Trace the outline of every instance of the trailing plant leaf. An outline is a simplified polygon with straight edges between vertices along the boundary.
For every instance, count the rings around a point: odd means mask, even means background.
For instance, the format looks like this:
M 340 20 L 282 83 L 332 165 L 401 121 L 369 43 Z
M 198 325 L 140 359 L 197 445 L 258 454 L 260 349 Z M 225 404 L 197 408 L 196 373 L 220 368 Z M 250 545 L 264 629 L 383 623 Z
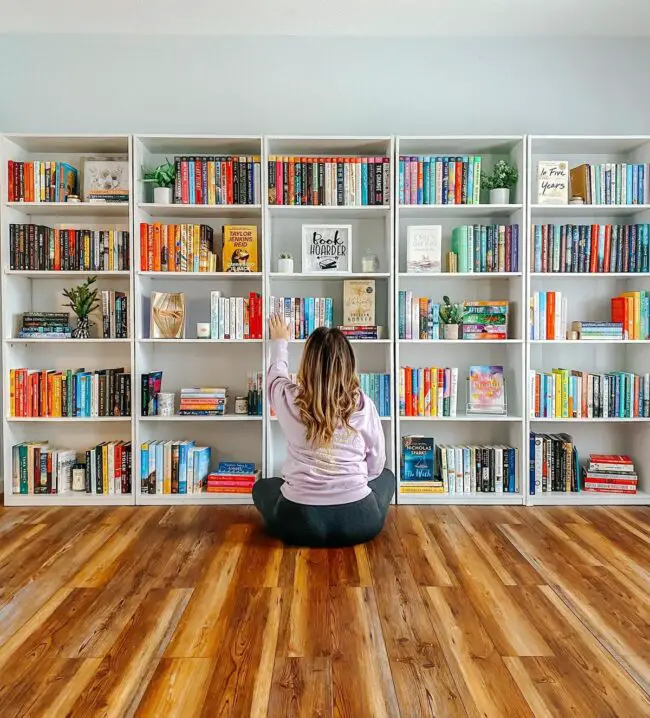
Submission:
M 175 166 L 166 159 L 166 162 L 151 170 L 144 171 L 144 182 L 149 182 L 153 183 L 155 187 L 170 188 L 174 186 L 176 173 L 175 170 Z

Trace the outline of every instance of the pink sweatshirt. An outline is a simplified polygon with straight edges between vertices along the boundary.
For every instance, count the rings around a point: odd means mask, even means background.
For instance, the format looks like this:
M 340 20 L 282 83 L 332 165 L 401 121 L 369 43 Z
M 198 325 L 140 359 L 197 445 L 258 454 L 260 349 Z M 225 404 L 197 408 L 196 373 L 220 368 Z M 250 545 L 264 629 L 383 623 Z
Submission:
M 362 394 L 358 410 L 351 417 L 350 424 L 356 431 L 352 432 L 342 427 L 336 431 L 331 445 L 325 448 L 316 448 L 306 441 L 305 430 L 294 402 L 298 387 L 290 381 L 288 374 L 288 346 L 285 340 L 271 341 L 270 363 L 268 371 L 268 390 L 270 405 L 274 410 L 287 440 L 287 455 L 283 468 L 285 483 L 282 487 L 283 494 L 289 501 L 309 505 L 337 505 L 350 503 L 362 499 L 371 492 L 366 482 L 379 476 L 385 465 L 385 446 L 383 429 L 375 405 L 366 395 Z

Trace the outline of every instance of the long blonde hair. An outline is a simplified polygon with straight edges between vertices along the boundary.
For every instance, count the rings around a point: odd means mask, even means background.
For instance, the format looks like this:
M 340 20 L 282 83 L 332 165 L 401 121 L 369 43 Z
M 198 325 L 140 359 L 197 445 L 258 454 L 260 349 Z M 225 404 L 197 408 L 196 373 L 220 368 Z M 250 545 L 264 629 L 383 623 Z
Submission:
M 354 352 L 348 340 L 339 329 L 316 328 L 307 340 L 302 357 L 298 375 L 298 392 L 295 402 L 306 430 L 307 440 L 315 446 L 326 447 L 331 443 L 335 430 L 342 425 L 352 431 L 349 421 L 358 404 L 360 394 Z

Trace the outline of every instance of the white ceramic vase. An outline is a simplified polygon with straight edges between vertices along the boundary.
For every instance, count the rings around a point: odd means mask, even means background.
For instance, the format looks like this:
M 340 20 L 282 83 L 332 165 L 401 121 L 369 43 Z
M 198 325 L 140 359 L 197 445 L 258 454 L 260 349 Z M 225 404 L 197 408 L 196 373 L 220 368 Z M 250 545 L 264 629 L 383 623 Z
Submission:
M 293 267 L 293 258 L 278 258 L 278 272 L 285 274 L 292 274 L 294 270 Z
M 457 340 L 459 337 L 459 324 L 443 324 L 443 336 L 445 340 Z
M 499 188 L 490 190 L 489 195 L 489 204 L 509 204 L 509 189 L 505 188 Z
M 153 191 L 154 197 L 154 203 L 159 204 L 172 204 L 172 188 L 166 187 L 155 187 Z

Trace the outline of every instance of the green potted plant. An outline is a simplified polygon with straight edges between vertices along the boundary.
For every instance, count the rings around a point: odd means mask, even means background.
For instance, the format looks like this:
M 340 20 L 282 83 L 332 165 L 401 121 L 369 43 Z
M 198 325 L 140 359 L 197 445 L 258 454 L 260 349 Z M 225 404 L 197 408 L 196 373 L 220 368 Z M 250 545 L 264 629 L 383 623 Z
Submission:
M 481 181 L 481 186 L 489 191 L 489 204 L 510 204 L 510 189 L 514 187 L 518 180 L 518 169 L 504 160 L 498 160 L 494 166 L 491 173 L 483 177 Z
M 292 274 L 294 270 L 293 259 L 291 253 L 286 252 L 282 252 L 279 254 L 278 265 L 278 272 L 286 274 Z
M 98 289 L 91 286 L 96 282 L 96 277 L 90 276 L 79 286 L 63 290 L 63 294 L 69 301 L 65 306 L 70 307 L 77 317 L 77 325 L 72 332 L 72 339 L 88 339 L 91 323 L 88 316 L 99 306 Z
M 144 182 L 153 184 L 154 188 L 153 192 L 154 196 L 154 202 L 158 204 L 172 204 L 172 192 L 175 182 L 175 166 L 167 159 L 164 163 L 153 169 L 149 170 L 144 170 Z
M 439 312 L 440 320 L 443 326 L 443 339 L 452 340 L 459 338 L 459 328 L 462 324 L 465 313 L 463 303 L 451 303 L 449 296 L 443 296 L 443 304 L 440 308 Z

